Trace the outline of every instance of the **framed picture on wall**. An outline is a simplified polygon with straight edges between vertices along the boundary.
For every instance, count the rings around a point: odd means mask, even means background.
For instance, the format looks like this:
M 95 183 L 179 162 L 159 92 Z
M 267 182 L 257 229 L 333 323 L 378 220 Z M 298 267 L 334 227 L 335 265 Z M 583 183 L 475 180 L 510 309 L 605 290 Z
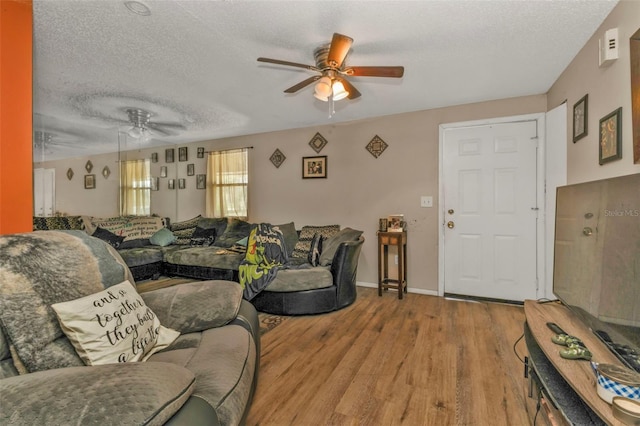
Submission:
M 575 143 L 582 138 L 588 134 L 588 94 L 587 94 L 582 98 L 574 105 L 573 110 L 573 142 Z
M 174 162 L 174 158 L 175 150 L 172 148 L 165 150 L 165 162 L 168 163 L 172 163 Z
M 317 156 L 313 157 L 303 157 L 302 162 L 302 175 L 303 179 L 314 178 L 327 178 L 327 156 Z
M 599 165 L 622 158 L 622 108 L 620 107 L 601 119 L 599 123 Z
M 204 147 L 198 147 L 197 150 L 197 158 L 204 158 L 204 152 L 205 154 Z
M 168 182 L 168 189 L 172 190 L 175 189 L 175 180 L 173 179 L 169 179 Z
M 185 178 L 182 178 L 178 179 L 178 188 L 181 189 L 185 189 L 186 187 L 186 180 Z
M 206 189 L 206 174 L 198 174 L 196 177 L 196 188 L 199 189 Z
M 168 171 L 167 166 L 161 166 L 160 171 L 160 177 L 167 177 L 167 175 Z
M 87 189 L 95 189 L 96 186 L 95 181 L 95 174 L 88 174 L 84 176 L 84 188 Z
M 178 153 L 179 151 L 179 161 L 181 162 L 186 161 L 188 160 L 187 151 L 187 147 L 180 147 Z
M 193 176 L 195 174 L 195 170 L 194 165 L 193 163 L 187 165 L 187 175 L 189 176 Z

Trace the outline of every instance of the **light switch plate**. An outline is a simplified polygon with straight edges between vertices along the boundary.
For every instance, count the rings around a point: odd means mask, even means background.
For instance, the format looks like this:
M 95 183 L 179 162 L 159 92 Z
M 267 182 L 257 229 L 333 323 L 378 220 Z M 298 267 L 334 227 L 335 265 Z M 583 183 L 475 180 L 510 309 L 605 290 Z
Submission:
M 421 199 L 421 204 L 420 202 L 421 207 L 426 207 L 424 208 L 433 207 L 433 197 L 431 196 L 422 196 Z

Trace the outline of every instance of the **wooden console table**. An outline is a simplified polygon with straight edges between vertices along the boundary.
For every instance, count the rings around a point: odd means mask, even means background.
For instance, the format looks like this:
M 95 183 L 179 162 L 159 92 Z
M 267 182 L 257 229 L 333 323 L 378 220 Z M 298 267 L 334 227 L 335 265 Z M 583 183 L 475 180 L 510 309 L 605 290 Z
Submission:
M 569 413 L 573 407 L 563 407 L 561 401 L 565 395 L 554 395 L 551 382 L 559 380 L 559 374 L 570 387 L 565 392 L 575 392 L 578 398 L 592 410 L 604 423 L 612 425 L 619 425 L 623 424 L 613 416 L 611 406 L 597 395 L 595 375 L 589 362 L 584 360 L 569 360 L 561 357 L 558 351 L 564 347 L 555 344 L 550 340 L 554 334 L 546 325 L 547 322 L 554 322 L 569 334 L 580 338 L 591 352 L 593 356 L 592 361 L 605 364 L 623 365 L 618 359 L 567 307 L 558 302 L 542 303 L 532 300 L 526 300 L 524 305 L 526 324 L 534 340 L 535 348 L 529 348 L 530 355 L 535 369 L 537 364 L 548 364 L 548 371 L 535 371 L 541 380 L 546 393 L 566 419 L 563 423 L 576 424 Z M 536 361 L 534 352 L 542 350 Z
M 384 232 L 380 231 L 377 233 L 378 239 L 378 293 L 380 297 L 383 290 L 394 289 L 398 289 L 398 298 L 402 299 L 404 293 L 407 293 L 407 250 L 406 246 L 407 238 L 407 231 L 397 232 Z M 388 257 L 388 250 L 389 246 L 396 246 L 398 254 L 398 275 L 397 279 L 393 279 L 389 278 Z

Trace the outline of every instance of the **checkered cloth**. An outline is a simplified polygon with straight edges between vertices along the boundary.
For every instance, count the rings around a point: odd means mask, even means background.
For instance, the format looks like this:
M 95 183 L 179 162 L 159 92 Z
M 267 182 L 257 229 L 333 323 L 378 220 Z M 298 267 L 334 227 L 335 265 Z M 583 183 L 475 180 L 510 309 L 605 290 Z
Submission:
M 635 386 L 631 386 L 625 385 L 605 377 L 601 374 L 599 374 L 597 379 L 598 383 L 605 389 L 611 391 L 617 395 L 626 397 L 632 399 L 640 400 L 640 387 Z

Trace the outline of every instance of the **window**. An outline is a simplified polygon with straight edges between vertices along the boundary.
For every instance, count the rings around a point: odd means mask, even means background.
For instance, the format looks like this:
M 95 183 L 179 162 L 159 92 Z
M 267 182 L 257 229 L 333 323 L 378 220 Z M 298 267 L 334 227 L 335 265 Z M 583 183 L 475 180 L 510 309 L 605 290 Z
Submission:
M 150 159 L 143 159 L 141 160 L 121 161 L 120 188 L 120 214 L 124 216 L 129 215 L 136 215 L 141 216 L 146 215 L 150 215 L 151 181 L 150 164 Z
M 207 164 L 206 217 L 236 217 L 244 219 L 248 217 L 247 203 L 248 199 L 248 149 L 209 152 Z

